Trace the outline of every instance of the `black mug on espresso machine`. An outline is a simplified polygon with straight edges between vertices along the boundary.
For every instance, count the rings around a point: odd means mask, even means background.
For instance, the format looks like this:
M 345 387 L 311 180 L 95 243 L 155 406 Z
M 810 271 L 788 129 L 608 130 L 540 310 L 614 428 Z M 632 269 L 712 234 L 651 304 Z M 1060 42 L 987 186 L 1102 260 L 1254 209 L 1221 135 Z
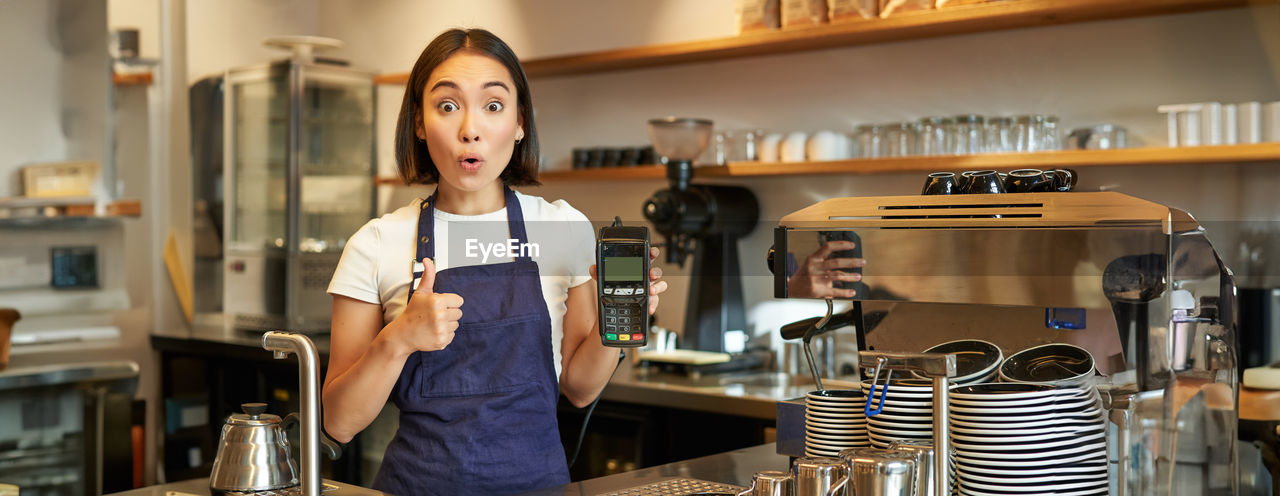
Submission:
M 1075 188 L 1076 174 L 1071 169 L 1054 169 L 1050 170 L 1028 169 L 1018 169 L 1009 173 L 1004 182 L 1005 189 L 1009 192 L 1067 192 Z

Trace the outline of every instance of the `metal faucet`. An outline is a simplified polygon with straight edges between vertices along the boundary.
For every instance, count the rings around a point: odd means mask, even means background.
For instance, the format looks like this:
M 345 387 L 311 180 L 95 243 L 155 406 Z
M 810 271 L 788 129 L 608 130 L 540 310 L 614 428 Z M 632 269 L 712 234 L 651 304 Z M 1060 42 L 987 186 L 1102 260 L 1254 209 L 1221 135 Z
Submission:
M 305 496 L 321 496 L 320 456 L 321 438 L 319 421 L 320 417 L 319 374 L 319 355 L 313 342 L 304 335 L 290 332 L 270 331 L 263 334 L 263 348 L 273 352 L 275 359 L 285 359 L 290 352 L 298 355 L 301 403 L 299 412 L 300 422 L 300 472 L 301 494 Z

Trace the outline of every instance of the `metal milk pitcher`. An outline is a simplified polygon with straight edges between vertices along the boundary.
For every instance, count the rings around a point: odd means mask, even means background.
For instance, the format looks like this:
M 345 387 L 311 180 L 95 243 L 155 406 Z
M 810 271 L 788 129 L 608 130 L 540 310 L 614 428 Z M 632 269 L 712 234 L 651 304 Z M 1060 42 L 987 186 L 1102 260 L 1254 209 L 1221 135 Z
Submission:
M 876 448 L 853 448 L 841 451 L 841 460 L 849 464 L 852 490 L 856 495 L 899 496 L 916 496 L 916 456 L 912 454 Z
M 795 496 L 795 490 L 794 478 L 790 472 L 780 471 L 762 471 L 754 474 L 751 486 L 745 491 L 741 492 L 736 496 Z
M 803 457 L 796 459 L 792 471 L 795 481 L 795 496 L 848 496 L 846 489 L 849 478 L 849 466 L 838 458 L 822 457 Z

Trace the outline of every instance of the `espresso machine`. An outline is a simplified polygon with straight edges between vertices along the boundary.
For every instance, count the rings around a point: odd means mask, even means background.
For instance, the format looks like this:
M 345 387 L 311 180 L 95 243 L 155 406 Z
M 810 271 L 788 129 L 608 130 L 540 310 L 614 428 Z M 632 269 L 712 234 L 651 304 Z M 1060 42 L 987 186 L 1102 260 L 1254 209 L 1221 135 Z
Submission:
M 794 280 L 797 265 L 837 233 L 852 231 L 860 241 L 865 291 L 858 292 L 848 313 L 837 315 L 853 325 L 859 350 L 916 353 L 943 341 L 974 337 L 996 343 L 1008 354 L 1039 344 L 1064 341 L 1087 349 L 1096 359 L 1097 385 L 1109 422 L 1111 493 L 1127 495 L 1237 494 L 1238 362 L 1235 291 L 1232 275 L 1209 242 L 1202 226 L 1185 211 L 1113 192 L 831 198 L 783 217 L 775 231 L 770 261 L 777 298 L 831 299 Z M 784 402 L 779 404 L 778 433 L 780 453 L 804 427 Z

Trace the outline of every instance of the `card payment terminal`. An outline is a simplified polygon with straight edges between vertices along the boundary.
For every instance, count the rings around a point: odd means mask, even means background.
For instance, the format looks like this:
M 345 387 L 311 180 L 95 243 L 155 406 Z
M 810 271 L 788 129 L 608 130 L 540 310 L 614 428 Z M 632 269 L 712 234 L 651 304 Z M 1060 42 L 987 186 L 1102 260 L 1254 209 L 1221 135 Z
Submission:
M 622 226 L 620 218 L 615 218 L 613 225 L 601 228 L 597 252 L 598 295 L 599 307 L 599 327 L 603 345 L 613 347 L 641 347 L 647 344 L 649 321 L 648 313 L 649 238 L 647 227 Z

